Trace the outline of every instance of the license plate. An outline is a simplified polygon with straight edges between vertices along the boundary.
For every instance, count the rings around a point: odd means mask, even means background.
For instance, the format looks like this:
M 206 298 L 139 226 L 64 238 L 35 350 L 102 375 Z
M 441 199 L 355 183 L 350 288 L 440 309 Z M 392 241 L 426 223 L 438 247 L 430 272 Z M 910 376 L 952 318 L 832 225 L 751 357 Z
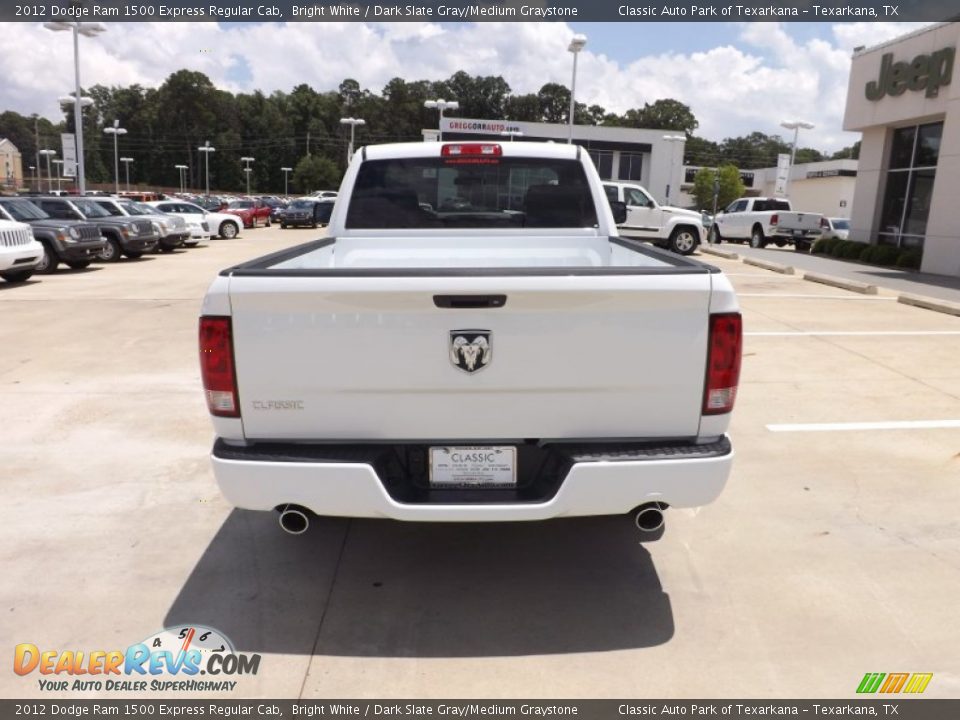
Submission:
M 804 234 L 802 230 L 794 230 L 793 233 L 794 236 L 801 236 Z
M 511 488 L 516 486 L 516 448 L 511 446 L 442 446 L 430 448 L 430 484 L 434 487 L 463 488 Z

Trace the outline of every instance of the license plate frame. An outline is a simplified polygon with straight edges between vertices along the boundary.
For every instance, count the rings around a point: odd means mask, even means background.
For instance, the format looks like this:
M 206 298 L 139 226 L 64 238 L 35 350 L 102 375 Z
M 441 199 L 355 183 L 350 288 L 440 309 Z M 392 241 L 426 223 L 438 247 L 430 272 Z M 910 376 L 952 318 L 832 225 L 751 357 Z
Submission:
M 515 489 L 517 485 L 517 448 L 513 446 L 431 446 L 428 453 L 429 483 L 432 489 Z

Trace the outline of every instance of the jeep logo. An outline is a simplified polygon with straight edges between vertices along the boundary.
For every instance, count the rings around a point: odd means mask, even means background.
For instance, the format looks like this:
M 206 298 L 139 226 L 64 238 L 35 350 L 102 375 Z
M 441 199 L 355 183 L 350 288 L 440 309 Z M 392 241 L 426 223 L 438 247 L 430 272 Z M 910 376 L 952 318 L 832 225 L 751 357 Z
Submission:
M 895 96 L 901 95 L 907 90 L 916 91 L 925 90 L 926 98 L 932 98 L 938 95 L 940 87 L 949 85 L 951 81 L 956 49 L 951 47 L 940 50 L 929 55 L 919 55 L 910 62 L 893 62 L 893 53 L 883 54 L 879 78 L 868 83 L 865 88 L 866 98 L 871 101 L 878 101 L 886 95 Z

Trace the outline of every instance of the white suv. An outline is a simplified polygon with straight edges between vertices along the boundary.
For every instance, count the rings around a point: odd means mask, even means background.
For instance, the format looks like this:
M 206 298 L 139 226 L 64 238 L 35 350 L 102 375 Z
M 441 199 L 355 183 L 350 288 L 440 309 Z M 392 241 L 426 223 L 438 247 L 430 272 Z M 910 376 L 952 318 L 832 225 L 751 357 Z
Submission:
M 0 277 L 9 282 L 22 282 L 31 277 L 44 256 L 44 250 L 42 245 L 34 239 L 30 226 L 24 223 L 4 220 L 0 220 Z

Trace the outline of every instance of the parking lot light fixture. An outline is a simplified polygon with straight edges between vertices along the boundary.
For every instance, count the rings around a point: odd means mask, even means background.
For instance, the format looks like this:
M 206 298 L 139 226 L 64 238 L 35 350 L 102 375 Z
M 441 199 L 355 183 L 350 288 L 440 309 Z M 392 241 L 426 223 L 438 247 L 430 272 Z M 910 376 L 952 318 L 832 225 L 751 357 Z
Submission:
M 244 171 L 246 178 L 246 193 L 249 197 L 250 193 L 250 177 L 251 169 L 249 164 L 255 161 L 255 158 L 246 156 L 240 158 L 240 161 L 245 164 Z
M 442 99 L 437 99 L 435 100 L 428 100 L 424 102 L 424 107 L 431 109 L 437 109 L 439 112 L 438 124 L 439 140 L 442 141 L 442 126 L 443 114 L 445 110 L 455 110 L 459 109 L 459 102 L 454 100 L 449 101 Z
M 292 172 L 292 168 L 288 167 L 281 167 L 281 170 L 284 174 L 284 184 L 285 190 L 284 194 L 287 198 L 289 197 L 288 188 L 288 183 L 289 173 Z
M 669 204 L 670 200 L 671 186 L 674 174 L 675 160 L 674 143 L 681 142 L 686 142 L 686 135 L 664 135 L 663 139 L 671 144 L 670 147 L 670 172 L 666 186 L 665 204 Z
M 61 168 L 64 162 L 63 160 L 59 159 L 55 159 L 51 161 L 57 168 L 57 189 L 58 195 L 61 191 Z
M 121 157 L 119 160 L 125 164 L 126 186 L 127 193 L 130 191 L 130 186 L 129 167 L 130 163 L 134 162 L 134 159 L 129 157 Z
M 794 135 L 791 152 L 790 169 L 787 176 L 784 192 L 785 196 L 789 197 L 790 174 L 794 166 L 797 148 L 799 129 L 812 129 L 816 126 L 811 123 L 797 120 L 791 121 L 782 121 L 780 124 L 783 128 L 794 131 Z
M 53 31 L 73 31 L 75 79 L 75 97 L 81 97 L 81 90 L 79 56 L 79 34 L 88 37 L 93 37 L 105 31 L 106 27 L 100 23 L 94 22 L 45 22 L 44 27 Z M 81 103 L 74 103 L 74 117 L 76 132 L 75 138 L 77 161 L 77 182 L 79 194 L 85 195 L 85 171 L 83 146 L 82 107 Z
M 359 118 L 348 117 L 339 119 L 341 124 L 350 126 L 350 140 L 347 155 L 347 164 L 349 165 L 354 153 L 355 131 L 356 127 L 365 125 L 366 123 L 365 119 Z
M 572 78 L 570 92 L 569 124 L 568 131 L 568 144 L 572 143 L 575 109 L 575 92 L 578 56 L 587 43 L 587 36 L 580 34 L 575 34 L 572 38 L 567 50 L 573 54 L 573 61 Z
M 105 127 L 103 133 L 113 135 L 114 147 L 115 171 L 115 193 L 119 195 L 119 174 L 118 151 L 118 136 L 128 133 L 127 130 L 119 126 L 119 120 L 115 119 L 112 127 Z
M 52 181 L 51 160 L 51 156 L 56 155 L 56 151 L 51 149 L 42 149 L 37 153 L 41 156 L 45 156 L 46 160 L 48 179 L 48 192 L 52 192 Z
M 190 167 L 182 164 L 177 164 L 174 168 L 178 169 L 180 180 L 180 193 L 184 195 L 185 189 L 185 182 L 184 175 L 185 171 Z
M 206 141 L 204 146 L 198 147 L 198 151 L 204 153 L 205 159 L 205 193 L 208 198 L 210 194 L 209 179 L 209 159 L 210 153 L 215 152 L 215 148 L 210 145 L 209 141 Z

